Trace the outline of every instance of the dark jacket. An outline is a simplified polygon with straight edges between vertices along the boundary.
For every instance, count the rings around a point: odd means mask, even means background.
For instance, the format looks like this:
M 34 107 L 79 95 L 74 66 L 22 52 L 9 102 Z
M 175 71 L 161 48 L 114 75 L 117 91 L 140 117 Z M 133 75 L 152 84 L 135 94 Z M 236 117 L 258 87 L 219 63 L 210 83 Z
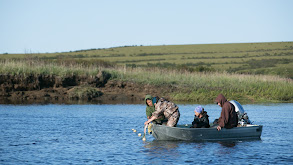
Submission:
M 209 117 L 207 114 L 207 112 L 204 112 L 202 117 L 200 118 L 195 115 L 194 120 L 192 123 L 191 129 L 192 128 L 208 128 L 210 127 L 209 122 L 208 116 Z
M 236 112 L 235 109 L 234 105 L 227 101 L 227 99 L 221 94 L 219 94 L 215 101 L 221 104 L 222 108 L 221 115 L 218 121 L 219 126 L 223 128 L 230 128 L 237 127 L 238 121 L 238 117 Z

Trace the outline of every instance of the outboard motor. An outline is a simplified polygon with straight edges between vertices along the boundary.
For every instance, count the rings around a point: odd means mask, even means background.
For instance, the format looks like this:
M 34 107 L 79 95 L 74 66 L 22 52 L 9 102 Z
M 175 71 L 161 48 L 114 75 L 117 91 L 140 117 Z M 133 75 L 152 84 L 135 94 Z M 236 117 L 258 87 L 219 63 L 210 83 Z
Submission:
M 251 123 L 247 114 L 248 113 L 245 113 L 244 109 L 240 103 L 235 100 L 230 100 L 232 101 L 228 101 L 233 104 L 235 108 L 235 110 L 238 116 L 238 123 L 242 125 L 245 124 L 251 124 Z

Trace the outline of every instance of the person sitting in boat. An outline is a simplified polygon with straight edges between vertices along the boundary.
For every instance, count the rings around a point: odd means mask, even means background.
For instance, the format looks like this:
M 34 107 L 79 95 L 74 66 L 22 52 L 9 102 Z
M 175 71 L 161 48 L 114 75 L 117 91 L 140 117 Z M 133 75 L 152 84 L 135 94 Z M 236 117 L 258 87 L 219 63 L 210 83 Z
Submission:
M 156 102 L 156 97 L 152 97 L 151 95 L 146 95 L 145 97 L 146 109 L 146 113 L 147 119 L 150 119 L 152 117 L 152 113 L 155 111 L 155 107 L 154 103 Z M 164 115 L 161 115 L 157 118 L 159 119 L 154 120 L 153 123 L 156 124 L 160 124 L 160 125 L 164 123 L 162 122 L 166 122 Z
M 195 113 L 194 121 L 192 122 L 192 126 L 189 128 L 208 128 L 210 127 L 209 123 L 209 119 L 206 111 L 203 110 L 205 109 L 201 106 L 197 106 L 199 107 L 196 107 L 194 111 Z
M 235 109 L 234 105 L 229 102 L 224 96 L 223 94 L 219 94 L 217 98 L 215 100 L 217 104 L 221 107 L 222 107 L 221 115 L 219 119 L 218 120 L 218 124 L 217 128 L 219 132 L 222 128 L 230 128 L 237 127 L 238 121 L 238 117 L 236 112 Z
M 180 116 L 180 114 L 178 106 L 172 102 L 169 101 L 164 98 L 160 98 L 159 101 L 157 96 L 154 104 L 155 106 L 155 110 L 152 114 L 152 117 L 144 123 L 146 125 L 158 118 L 160 115 L 164 115 L 164 117 L 168 120 L 166 124 L 168 126 L 172 127 L 176 127 L 177 124 L 179 120 Z

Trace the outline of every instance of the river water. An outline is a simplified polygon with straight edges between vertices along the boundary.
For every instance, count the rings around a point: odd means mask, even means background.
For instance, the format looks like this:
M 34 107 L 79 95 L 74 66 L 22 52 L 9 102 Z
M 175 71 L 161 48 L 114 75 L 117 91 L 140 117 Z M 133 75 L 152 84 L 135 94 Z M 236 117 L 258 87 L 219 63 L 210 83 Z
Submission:
M 143 123 L 146 121 L 144 105 L 31 105 L 0 105 L 0 164 L 118 164 L 198 164 L 202 163 L 207 164 L 293 164 L 293 104 L 242 105 L 253 123 L 263 125 L 263 132 L 260 140 L 248 141 L 218 142 L 211 142 L 157 141 L 150 135 L 146 136 L 147 140 L 144 143 L 137 134 L 143 132 Z M 190 124 L 193 120 L 194 114 L 193 110 L 197 105 L 179 105 L 181 116 L 178 124 Z M 208 113 L 211 121 L 219 117 L 221 109 L 218 105 L 202 105 Z M 130 129 L 137 129 L 136 134 Z

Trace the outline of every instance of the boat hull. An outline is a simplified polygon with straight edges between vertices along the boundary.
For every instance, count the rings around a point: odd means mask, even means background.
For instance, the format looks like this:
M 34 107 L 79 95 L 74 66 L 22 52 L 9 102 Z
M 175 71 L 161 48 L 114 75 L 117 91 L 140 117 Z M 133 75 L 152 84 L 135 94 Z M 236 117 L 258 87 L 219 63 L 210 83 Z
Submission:
M 231 129 L 227 129 L 223 128 L 219 131 L 215 128 L 189 128 L 189 126 L 184 126 L 170 127 L 163 125 L 154 125 L 153 128 L 153 135 L 155 139 L 160 140 L 173 140 L 194 141 L 210 141 L 231 140 L 241 140 L 260 139 L 260 138 L 262 131 L 262 125 L 251 125 L 244 127 L 235 127 Z

